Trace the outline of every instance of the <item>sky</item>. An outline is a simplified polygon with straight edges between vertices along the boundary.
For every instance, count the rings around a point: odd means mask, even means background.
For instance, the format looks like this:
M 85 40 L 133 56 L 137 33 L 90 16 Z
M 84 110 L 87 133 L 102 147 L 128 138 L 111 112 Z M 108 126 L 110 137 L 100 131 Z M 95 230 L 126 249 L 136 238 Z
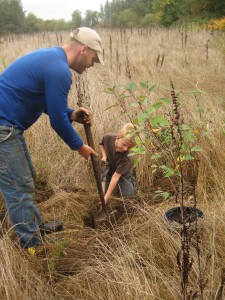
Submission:
M 83 17 L 86 10 L 93 10 L 100 11 L 100 5 L 104 5 L 106 2 L 106 0 L 22 0 L 21 3 L 24 11 L 26 11 L 26 16 L 29 12 L 34 14 L 35 16 L 44 20 L 51 19 L 63 19 L 67 21 L 71 20 L 71 16 L 74 10 L 78 10 L 81 11 Z

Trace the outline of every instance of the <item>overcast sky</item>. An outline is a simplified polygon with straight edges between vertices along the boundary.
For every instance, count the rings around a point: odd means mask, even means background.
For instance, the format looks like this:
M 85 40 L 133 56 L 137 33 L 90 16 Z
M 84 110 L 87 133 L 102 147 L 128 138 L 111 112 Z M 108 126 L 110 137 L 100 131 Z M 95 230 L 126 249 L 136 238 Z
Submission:
M 24 11 L 26 11 L 26 14 L 30 12 L 34 14 L 35 16 L 44 20 L 49 19 L 63 19 L 67 21 L 71 20 L 71 16 L 74 10 L 80 10 L 83 17 L 86 10 L 93 10 L 100 11 L 100 4 L 104 5 L 106 2 L 106 0 L 22 0 L 21 2 Z

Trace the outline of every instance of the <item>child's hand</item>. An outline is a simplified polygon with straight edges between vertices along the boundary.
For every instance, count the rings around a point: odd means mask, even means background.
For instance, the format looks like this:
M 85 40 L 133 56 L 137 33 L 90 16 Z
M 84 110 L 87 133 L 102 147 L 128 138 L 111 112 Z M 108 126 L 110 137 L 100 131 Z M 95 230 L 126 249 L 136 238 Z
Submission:
M 108 165 L 107 157 L 102 157 L 101 161 Z

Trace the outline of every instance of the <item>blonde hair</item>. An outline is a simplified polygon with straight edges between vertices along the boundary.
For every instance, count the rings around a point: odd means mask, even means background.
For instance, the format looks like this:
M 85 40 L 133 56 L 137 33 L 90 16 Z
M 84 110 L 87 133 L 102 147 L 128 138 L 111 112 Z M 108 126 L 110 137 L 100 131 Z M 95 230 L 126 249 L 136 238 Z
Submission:
M 118 134 L 119 138 L 122 138 L 125 142 L 130 149 L 136 145 L 136 141 L 135 140 L 136 135 L 134 131 L 135 130 L 135 126 L 131 123 L 127 123 L 119 130 Z

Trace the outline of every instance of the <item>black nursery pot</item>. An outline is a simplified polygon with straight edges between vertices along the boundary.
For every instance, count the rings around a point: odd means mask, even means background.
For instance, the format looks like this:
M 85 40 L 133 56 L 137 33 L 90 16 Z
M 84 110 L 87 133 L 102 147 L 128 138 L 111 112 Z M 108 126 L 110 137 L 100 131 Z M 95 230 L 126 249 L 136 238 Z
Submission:
M 188 206 L 184 206 L 183 209 L 183 217 L 184 223 L 191 223 L 195 222 L 197 218 L 203 219 L 204 217 L 204 212 L 199 209 L 194 207 Z M 174 207 L 165 212 L 164 217 L 165 218 L 167 222 L 172 223 L 174 222 L 178 224 L 182 224 L 182 211 L 180 206 L 178 207 Z

